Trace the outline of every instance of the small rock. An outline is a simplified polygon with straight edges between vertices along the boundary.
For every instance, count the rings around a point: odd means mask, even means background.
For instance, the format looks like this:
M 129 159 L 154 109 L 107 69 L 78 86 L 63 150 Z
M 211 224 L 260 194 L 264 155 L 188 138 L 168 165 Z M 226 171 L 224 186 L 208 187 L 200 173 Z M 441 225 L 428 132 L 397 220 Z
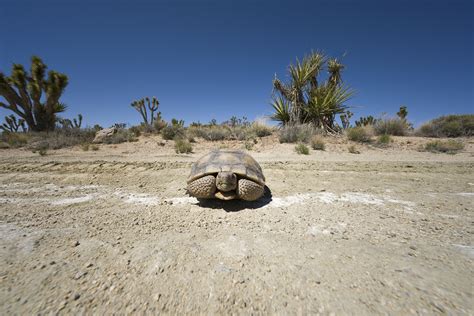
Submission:
M 73 298 L 75 299 L 73 300 L 78 300 L 80 298 L 80 294 L 78 293 L 76 293 Z
M 74 241 L 73 244 L 74 247 L 76 247 L 80 245 L 80 242 L 78 241 Z
M 417 250 L 417 247 L 413 245 L 412 244 L 409 248 L 413 250 Z

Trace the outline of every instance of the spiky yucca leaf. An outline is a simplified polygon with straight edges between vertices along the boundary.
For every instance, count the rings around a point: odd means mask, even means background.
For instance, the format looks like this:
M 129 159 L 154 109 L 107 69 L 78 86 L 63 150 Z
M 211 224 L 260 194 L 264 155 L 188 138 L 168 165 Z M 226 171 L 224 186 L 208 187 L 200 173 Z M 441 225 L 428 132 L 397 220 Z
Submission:
M 271 117 L 272 120 L 279 122 L 280 125 L 284 125 L 288 123 L 290 120 L 290 105 L 287 101 L 280 97 L 275 99 L 271 102 L 271 104 L 275 112 Z

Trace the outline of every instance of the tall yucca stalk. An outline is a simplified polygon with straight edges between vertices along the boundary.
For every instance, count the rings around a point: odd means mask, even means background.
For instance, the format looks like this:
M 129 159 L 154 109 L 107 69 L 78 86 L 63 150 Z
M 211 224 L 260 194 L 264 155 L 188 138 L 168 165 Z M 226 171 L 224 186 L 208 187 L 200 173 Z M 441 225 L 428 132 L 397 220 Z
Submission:
M 18 64 L 13 65 L 10 78 L 0 71 L 0 94 L 8 103 L 0 102 L 0 106 L 12 111 L 26 122 L 30 130 L 37 131 L 49 131 L 54 130 L 57 117 L 56 114 L 65 111 L 66 107 L 65 104 L 58 102 L 68 83 L 68 77 L 64 74 L 53 71 L 49 71 L 47 77 L 45 77 L 47 67 L 39 57 L 33 56 L 31 59 L 31 65 L 30 74 L 28 74 L 24 67 Z

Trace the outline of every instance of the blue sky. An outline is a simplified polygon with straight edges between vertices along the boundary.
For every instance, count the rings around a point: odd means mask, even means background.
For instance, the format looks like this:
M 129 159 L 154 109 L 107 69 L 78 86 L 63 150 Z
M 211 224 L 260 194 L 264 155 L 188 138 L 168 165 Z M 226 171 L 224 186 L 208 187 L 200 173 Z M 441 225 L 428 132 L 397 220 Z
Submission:
M 353 106 L 354 118 L 366 115 L 395 114 L 401 104 L 408 106 L 409 118 L 415 125 L 444 114 L 474 112 L 473 31 L 473 1 L 342 1 L 277 1 L 177 0 L 173 1 L 65 0 L 0 0 L 0 70 L 9 75 L 12 63 L 20 63 L 29 66 L 30 55 L 39 55 L 50 68 L 68 74 L 70 82 L 62 99 L 69 107 L 63 117 L 72 117 L 80 113 L 84 114 L 86 124 L 108 126 L 116 122 L 138 123 L 141 117 L 130 105 L 132 100 L 146 96 L 158 96 L 164 119 L 181 118 L 188 124 L 194 121 L 207 122 L 213 118 L 222 121 L 233 115 L 246 116 L 251 120 L 271 113 L 270 103 L 274 73 L 284 80 L 288 64 L 312 50 L 321 50 L 330 56 L 339 57 L 346 54 L 343 60 L 346 66 L 343 80 L 358 92 L 348 104 Z M 1 118 L 10 113 L 0 109 Z

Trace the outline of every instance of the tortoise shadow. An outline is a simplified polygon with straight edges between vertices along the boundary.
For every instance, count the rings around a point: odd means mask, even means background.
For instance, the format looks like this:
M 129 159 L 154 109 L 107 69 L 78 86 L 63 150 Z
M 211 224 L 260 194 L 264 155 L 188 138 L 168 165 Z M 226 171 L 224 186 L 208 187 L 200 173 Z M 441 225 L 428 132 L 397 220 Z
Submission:
M 255 201 L 246 201 L 237 199 L 235 200 L 225 201 L 217 199 L 198 199 L 198 206 L 205 207 L 213 209 L 221 209 L 227 212 L 237 212 L 246 209 L 257 209 L 262 207 L 268 204 L 272 201 L 272 193 L 268 186 L 265 186 L 265 191 L 263 196 L 259 199 Z

